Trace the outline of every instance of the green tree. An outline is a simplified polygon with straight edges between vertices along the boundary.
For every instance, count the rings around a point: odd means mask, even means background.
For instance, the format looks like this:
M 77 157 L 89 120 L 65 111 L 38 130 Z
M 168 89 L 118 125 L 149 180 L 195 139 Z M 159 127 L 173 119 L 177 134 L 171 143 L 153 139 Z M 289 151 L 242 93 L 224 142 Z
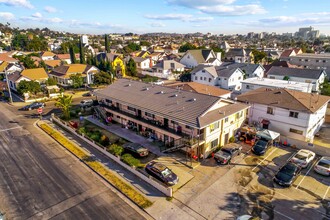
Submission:
M 324 82 L 325 83 L 322 83 L 320 87 L 321 87 L 321 95 L 325 95 L 330 96 L 330 87 L 329 80 L 326 78 Z
M 109 39 L 109 38 L 107 34 L 105 34 L 105 50 L 107 54 L 110 50 Z
M 150 47 L 151 45 L 151 43 L 147 41 L 141 41 L 140 44 L 140 46 L 145 46 Z
M 101 72 L 95 74 L 94 77 L 94 83 L 97 84 L 101 85 L 104 84 L 111 84 L 113 81 L 113 75 L 110 73 L 102 71 L 99 71 Z
M 189 50 L 197 49 L 198 48 L 194 45 L 188 42 L 188 43 L 185 44 L 181 46 L 180 45 L 179 52 L 185 52 Z
M 47 86 L 57 85 L 57 83 L 56 79 L 52 78 L 48 78 L 45 83 Z
M 85 61 L 85 57 L 84 48 L 82 43 L 80 39 L 79 44 L 79 48 L 80 58 L 80 62 L 81 64 L 85 64 L 86 62 Z
M 120 146 L 116 144 L 112 144 L 109 148 L 108 151 L 112 154 L 116 156 L 120 156 L 124 151 L 123 147 Z
M 262 51 L 259 51 L 255 49 L 251 51 L 253 52 L 252 53 L 254 57 L 254 63 L 259 63 L 263 62 L 263 61 L 267 56 L 266 52 Z
M 82 87 L 82 86 L 84 82 L 83 78 L 81 73 L 79 73 L 75 74 L 70 75 L 70 77 L 69 77 L 72 82 L 73 89 L 74 88 L 78 88 Z
M 69 49 L 70 55 L 71 63 L 74 64 L 76 63 L 76 59 L 74 51 L 73 46 L 70 46 Z
M 41 92 L 41 88 L 40 84 L 36 81 L 29 81 L 23 80 L 21 81 L 20 81 L 17 88 L 17 92 L 21 95 L 23 95 L 25 93 L 29 93 L 36 94 L 40 92 Z
M 137 51 L 141 50 L 141 49 L 140 45 L 139 45 L 135 43 L 131 43 L 133 42 L 130 43 L 126 46 L 131 49 L 133 51 Z
M 284 80 L 288 81 L 290 78 L 289 76 L 284 76 L 283 79 Z
M 70 111 L 72 104 L 72 96 L 64 95 L 63 96 L 58 98 L 55 104 L 55 106 L 60 108 L 62 110 L 63 116 L 66 120 L 70 119 Z
M 127 64 L 127 74 L 131 76 L 137 76 L 137 69 L 135 61 L 131 58 L 130 58 Z

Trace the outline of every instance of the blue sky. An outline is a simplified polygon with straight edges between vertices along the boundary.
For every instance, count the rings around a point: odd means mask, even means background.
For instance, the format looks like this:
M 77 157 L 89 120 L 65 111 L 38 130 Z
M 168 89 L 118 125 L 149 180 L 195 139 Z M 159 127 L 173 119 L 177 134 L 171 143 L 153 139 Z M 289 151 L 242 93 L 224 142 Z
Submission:
M 118 1 L 102 0 L 0 0 L 0 23 L 9 22 L 12 27 L 29 28 L 42 28 L 47 27 L 53 30 L 66 31 L 77 33 L 97 34 L 112 33 L 124 33 L 131 32 L 139 34 L 153 32 L 189 33 L 200 32 L 205 33 L 210 32 L 216 34 L 229 34 L 255 32 L 274 32 L 281 33 L 297 31 L 299 27 L 312 26 L 324 33 L 330 34 L 330 0 L 324 0 L 311 1 L 307 0 L 181 0 L 124 0 Z

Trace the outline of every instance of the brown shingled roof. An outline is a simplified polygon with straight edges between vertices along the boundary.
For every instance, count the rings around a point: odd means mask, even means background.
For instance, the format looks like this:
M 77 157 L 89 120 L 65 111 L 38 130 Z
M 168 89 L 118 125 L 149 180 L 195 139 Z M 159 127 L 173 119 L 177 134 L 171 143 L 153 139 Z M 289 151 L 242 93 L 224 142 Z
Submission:
M 36 68 L 32 69 L 26 69 L 21 72 L 21 75 L 31 80 L 35 80 L 42 81 L 48 79 L 48 75 L 45 70 L 46 69 L 40 68 Z
M 177 89 L 179 88 L 183 90 L 188 91 L 195 92 L 203 94 L 215 96 L 219 97 L 223 95 L 230 94 L 231 92 L 231 91 L 223 89 L 213 86 L 211 86 L 195 82 L 178 82 L 180 83 L 167 84 L 166 86 L 171 88 L 175 88 Z
M 260 88 L 255 90 L 254 90 L 238 96 L 237 99 L 242 102 L 255 103 L 271 106 L 292 110 L 295 110 L 303 112 L 314 113 L 330 101 L 330 97 L 311 93 L 307 93 L 286 89 L 278 89 Z

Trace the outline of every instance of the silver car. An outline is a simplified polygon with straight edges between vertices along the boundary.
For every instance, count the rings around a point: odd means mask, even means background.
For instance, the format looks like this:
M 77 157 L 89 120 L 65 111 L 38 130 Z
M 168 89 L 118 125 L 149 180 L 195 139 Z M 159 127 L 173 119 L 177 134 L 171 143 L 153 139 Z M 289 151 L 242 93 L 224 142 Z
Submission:
M 315 172 L 316 172 L 322 175 L 329 176 L 330 176 L 330 157 L 322 157 L 316 164 L 314 167 Z
M 310 163 L 314 160 L 316 154 L 313 152 L 309 150 L 304 149 L 300 149 L 291 159 L 291 163 L 292 162 L 302 167 L 303 168 L 307 168 Z

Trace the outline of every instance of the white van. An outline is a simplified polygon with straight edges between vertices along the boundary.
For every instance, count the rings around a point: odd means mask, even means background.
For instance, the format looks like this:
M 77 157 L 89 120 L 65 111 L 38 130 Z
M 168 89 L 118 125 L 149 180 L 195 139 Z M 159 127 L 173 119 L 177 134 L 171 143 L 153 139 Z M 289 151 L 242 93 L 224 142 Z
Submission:
M 80 102 L 80 106 L 83 107 L 89 107 L 93 106 L 93 100 L 91 99 L 87 99 L 89 100 L 83 100 Z

